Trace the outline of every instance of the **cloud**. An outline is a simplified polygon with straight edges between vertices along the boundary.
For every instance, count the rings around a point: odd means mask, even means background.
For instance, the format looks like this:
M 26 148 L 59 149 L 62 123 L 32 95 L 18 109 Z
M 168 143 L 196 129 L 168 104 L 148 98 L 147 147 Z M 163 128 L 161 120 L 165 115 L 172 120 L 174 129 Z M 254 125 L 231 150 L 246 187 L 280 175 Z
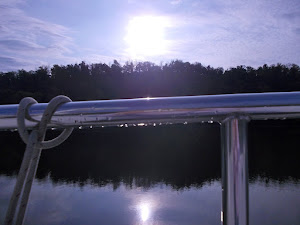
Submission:
M 170 50 L 176 58 L 183 58 L 190 61 L 197 61 L 215 66 L 222 66 L 226 68 L 243 64 L 257 66 L 267 63 L 300 63 L 300 47 L 297 43 L 300 41 L 299 34 L 299 16 L 300 4 L 296 1 L 290 0 L 289 4 L 284 1 L 279 1 L 275 3 L 272 1 L 265 1 L 247 2 L 235 0 L 223 1 L 216 0 L 216 1 L 189 2 L 195 6 L 189 9 L 189 13 L 181 11 L 174 18 L 177 25 L 172 32 L 174 38 L 171 40 L 172 46 Z
M 0 54 L 0 64 L 1 72 L 14 71 L 20 69 L 31 70 L 36 68 L 42 65 L 50 65 L 46 61 L 40 60 L 37 58 L 36 59 L 30 58 L 27 59 L 22 57 L 11 57 L 1 56 Z
M 49 64 L 57 62 L 65 62 L 72 61 L 74 58 L 67 55 L 72 53 L 71 47 L 74 47 L 73 39 L 70 36 L 71 30 L 63 26 L 38 19 L 27 15 L 19 7 L 25 2 L 16 0 L 14 1 L 2 1 L 0 4 L 0 41 L 1 69 L 3 71 L 20 69 L 25 64 L 27 68 L 33 68 L 41 65 L 36 63 L 46 62 Z
M 7 39 L 9 40 L 0 40 L 0 48 L 7 51 L 13 51 L 17 50 L 26 51 L 34 51 L 44 49 L 44 47 L 36 44 L 35 43 L 21 40 L 11 40 Z
M 18 62 L 14 59 L 16 58 L 6 57 L 1 57 L 0 55 L 0 66 L 2 67 L 6 65 L 4 64 L 14 64 Z
M 174 5 L 178 5 L 182 3 L 182 0 L 173 0 L 169 2 L 171 3 L 170 4 Z

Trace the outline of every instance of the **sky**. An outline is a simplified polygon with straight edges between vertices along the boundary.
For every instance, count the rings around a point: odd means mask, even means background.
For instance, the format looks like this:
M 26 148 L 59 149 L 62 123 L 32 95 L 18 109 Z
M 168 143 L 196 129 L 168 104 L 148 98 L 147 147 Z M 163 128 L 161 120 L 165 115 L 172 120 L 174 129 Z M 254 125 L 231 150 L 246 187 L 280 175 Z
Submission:
M 65 65 L 83 62 L 90 63 L 112 63 L 115 58 L 122 64 L 128 61 L 150 61 L 158 64 L 167 63 L 177 59 L 192 62 L 199 62 L 207 66 L 228 68 L 243 65 L 257 67 L 264 64 L 293 63 L 300 65 L 300 0 L 170 0 L 0 0 L 0 71 L 4 72 L 21 69 L 34 70 L 40 66 Z

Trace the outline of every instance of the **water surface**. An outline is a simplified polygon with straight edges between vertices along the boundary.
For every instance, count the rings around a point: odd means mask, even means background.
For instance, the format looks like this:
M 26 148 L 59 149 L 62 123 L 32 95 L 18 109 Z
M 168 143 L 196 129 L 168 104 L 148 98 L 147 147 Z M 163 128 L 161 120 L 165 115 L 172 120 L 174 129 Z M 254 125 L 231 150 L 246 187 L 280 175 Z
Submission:
M 220 138 L 218 125 L 183 125 L 157 128 L 112 128 L 89 131 L 83 130 L 74 132 L 68 141 L 55 149 L 43 151 L 36 178 L 33 185 L 24 224 L 159 224 L 220 224 L 221 200 L 220 165 Z M 289 124 L 275 124 L 250 124 L 249 131 L 249 158 L 250 180 L 249 188 L 250 224 L 298 224 L 300 220 L 300 188 L 298 152 L 300 129 Z M 0 136 L 2 147 L 0 154 L 0 223 L 3 223 L 6 210 L 16 179 L 16 175 L 22 158 L 24 146 L 16 133 L 2 132 Z

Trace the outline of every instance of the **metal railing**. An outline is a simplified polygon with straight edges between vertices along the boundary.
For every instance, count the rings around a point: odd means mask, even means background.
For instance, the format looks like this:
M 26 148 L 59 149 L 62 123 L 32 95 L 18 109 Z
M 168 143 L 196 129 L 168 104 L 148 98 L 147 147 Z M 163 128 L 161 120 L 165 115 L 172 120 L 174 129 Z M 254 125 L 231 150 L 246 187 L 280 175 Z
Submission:
M 247 125 L 250 120 L 283 119 L 300 118 L 300 92 L 289 92 L 285 93 L 268 93 L 195 96 L 130 99 L 72 102 L 66 103 L 60 106 L 54 114 L 48 126 L 57 128 L 95 126 L 135 126 L 182 123 L 211 122 L 217 122 L 221 124 L 222 164 L 222 220 L 223 224 L 248 224 L 248 167 L 247 144 Z M 17 121 L 16 117 L 17 113 L 18 105 L 2 105 L 0 108 L 0 130 L 17 129 Z M 31 106 L 28 111 L 31 121 L 26 121 L 26 126 L 32 129 L 41 119 L 43 113 L 48 104 L 45 103 L 39 103 Z

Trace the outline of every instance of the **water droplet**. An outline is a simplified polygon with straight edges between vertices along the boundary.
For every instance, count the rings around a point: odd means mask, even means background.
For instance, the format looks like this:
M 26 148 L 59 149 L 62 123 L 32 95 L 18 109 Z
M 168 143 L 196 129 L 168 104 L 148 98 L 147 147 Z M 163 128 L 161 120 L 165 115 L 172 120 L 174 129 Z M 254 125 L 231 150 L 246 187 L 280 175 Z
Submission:
M 185 125 L 189 123 L 185 122 L 183 124 Z
M 103 124 L 101 127 L 104 128 Z
M 153 123 L 153 126 L 156 126 L 156 123 Z
M 82 129 L 82 126 L 77 127 L 80 129 Z
M 128 127 L 128 124 L 125 124 L 125 127 Z
M 94 127 L 92 125 L 88 128 L 92 129 Z
M 214 122 L 211 120 L 209 120 L 208 123 L 212 124 Z
M 286 120 L 286 117 L 284 117 L 280 120 Z
M 120 123 L 119 127 L 123 127 L 125 125 L 121 124 Z
M 142 123 L 139 123 L 136 125 L 140 126 L 144 126 L 146 124 Z

